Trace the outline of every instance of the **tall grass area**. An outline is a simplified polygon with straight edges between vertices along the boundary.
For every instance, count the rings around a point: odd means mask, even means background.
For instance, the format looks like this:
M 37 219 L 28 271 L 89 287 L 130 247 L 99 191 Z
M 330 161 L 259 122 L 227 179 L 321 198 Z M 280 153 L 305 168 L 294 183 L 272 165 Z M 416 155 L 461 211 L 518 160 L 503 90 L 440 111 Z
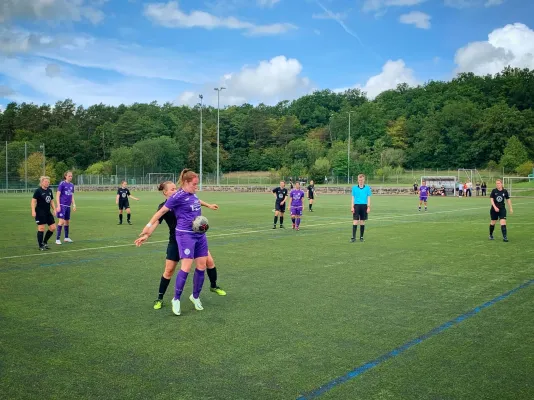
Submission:
M 173 315 L 170 305 L 174 284 L 173 279 L 161 310 L 152 309 L 163 270 L 168 232 L 166 226 L 159 227 L 147 245 L 137 248 L 132 243 L 162 200 L 161 193 L 138 192 L 139 202 L 131 202 L 133 226 L 119 225 L 114 192 L 76 193 L 78 210 L 72 215 L 71 230 L 72 244 L 54 245 L 48 252 L 37 252 L 35 226 L 29 207 L 31 195 L 0 195 L 0 204 L 4 211 L 0 253 L 0 399 L 281 399 L 312 398 L 313 391 L 374 359 L 379 362 L 352 379 L 337 381 L 318 398 L 331 399 L 534 399 L 534 352 L 532 311 L 534 304 L 532 228 L 534 223 L 534 200 L 513 198 L 515 213 L 508 218 L 508 243 L 503 242 L 498 228 L 495 241 L 488 241 L 489 203 L 488 198 L 430 198 L 428 212 L 417 212 L 417 196 L 374 196 L 364 242 L 350 243 L 351 219 L 348 195 L 318 195 L 312 213 L 305 210 L 300 231 L 273 228 L 273 195 L 199 192 L 200 199 L 219 204 L 219 211 L 203 210 L 210 223 L 208 240 L 226 297 L 209 292 L 207 278 L 201 297 L 205 311 L 195 311 L 188 299 L 192 288 L 192 273 L 182 297 L 182 316 Z M 424 334 L 463 314 L 467 315 L 456 324 L 430 336 Z M 386 359 L 382 356 L 420 337 L 415 345 Z M 292 226 L 288 215 L 284 225 Z

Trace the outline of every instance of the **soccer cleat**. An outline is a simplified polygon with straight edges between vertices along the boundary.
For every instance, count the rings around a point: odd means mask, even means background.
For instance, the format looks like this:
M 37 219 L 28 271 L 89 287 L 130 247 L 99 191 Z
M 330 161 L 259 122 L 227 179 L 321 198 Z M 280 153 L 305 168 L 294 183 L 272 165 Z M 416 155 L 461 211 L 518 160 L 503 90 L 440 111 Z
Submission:
M 356 240 L 353 236 L 350 241 L 352 243 L 354 243 Z
M 421 211 L 421 207 L 419 207 L 418 209 L 419 213 Z
M 503 242 L 508 242 L 508 239 L 505 235 L 503 238 Z
M 60 240 L 59 239 L 55 241 L 56 246 L 57 245 L 61 245 L 62 244 Z
M 157 310 L 161 309 L 163 304 L 163 300 L 162 299 L 158 299 L 154 301 L 153 309 Z
M 127 221 L 129 225 L 131 225 L 133 224 L 129 221 Z
M 181 311 L 180 300 L 176 299 L 173 298 L 172 303 L 172 310 L 175 315 L 180 315 L 181 313 Z
M 284 225 L 282 223 L 280 226 L 281 229 L 285 229 Z
M 295 224 L 292 224 L 292 229 L 295 229 Z
M 301 229 L 298 227 L 296 227 L 296 230 L 299 231 Z
M 427 209 L 426 206 L 424 211 L 427 212 Z
M 118 225 L 122 225 L 122 222 L 119 222 Z
M 40 245 L 42 246 L 39 246 L 39 250 L 41 251 L 45 251 L 46 250 L 44 246 Z
M 47 245 L 49 244 L 44 243 L 43 246 L 45 250 L 49 250 L 51 248 Z
M 272 229 L 276 229 L 276 225 L 274 225 Z
M 210 287 L 210 291 L 216 293 L 218 295 L 222 296 L 226 296 L 226 292 L 218 286 L 214 287 L 216 288 Z
M 203 310 L 202 304 L 199 298 L 195 299 L 192 294 L 189 298 L 194 305 L 196 310 L 200 311 Z
M 493 235 L 489 235 L 489 240 L 494 240 L 494 239 Z
M 364 242 L 364 238 L 362 237 L 360 237 L 360 242 Z
M 69 243 L 73 243 L 73 240 L 69 238 L 65 238 L 64 241 L 65 242 Z

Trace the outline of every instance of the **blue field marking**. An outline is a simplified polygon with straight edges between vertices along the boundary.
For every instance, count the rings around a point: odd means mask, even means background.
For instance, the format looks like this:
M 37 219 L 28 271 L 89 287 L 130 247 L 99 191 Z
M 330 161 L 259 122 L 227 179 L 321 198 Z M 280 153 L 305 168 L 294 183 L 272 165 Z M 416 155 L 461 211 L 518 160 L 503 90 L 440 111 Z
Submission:
M 334 388 L 348 381 L 361 375 L 367 371 L 399 355 L 418 344 L 448 329 L 477 314 L 487 308 L 534 284 L 534 278 L 524 283 L 509 291 L 504 293 L 485 303 L 472 309 L 465 313 L 453 319 L 448 321 L 441 325 L 418 337 L 407 342 L 389 352 L 361 365 L 342 376 L 338 377 L 315 389 L 298 397 L 297 400 L 307 400 L 314 399 Z

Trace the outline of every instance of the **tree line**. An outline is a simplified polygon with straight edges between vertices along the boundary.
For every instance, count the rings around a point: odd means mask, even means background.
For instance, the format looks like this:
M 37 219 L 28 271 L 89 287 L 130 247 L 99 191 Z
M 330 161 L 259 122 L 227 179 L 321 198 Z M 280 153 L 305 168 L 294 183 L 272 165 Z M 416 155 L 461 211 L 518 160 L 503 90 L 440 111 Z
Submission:
M 350 156 L 350 174 L 391 174 L 396 168 L 504 168 L 509 172 L 528 173 L 532 171 L 534 156 L 534 70 L 507 68 L 497 75 L 477 76 L 471 73 L 461 73 L 449 82 L 431 81 L 416 87 L 402 84 L 370 100 L 358 89 L 350 89 L 342 93 L 320 90 L 292 101 L 282 101 L 273 106 L 247 104 L 225 107 L 220 114 L 221 171 L 247 171 L 276 170 L 286 176 L 308 176 L 317 180 L 331 175 L 346 176 Z M 9 142 L 7 148 L 11 172 L 20 176 L 25 142 L 29 146 L 33 164 L 39 165 L 39 146 L 44 143 L 46 150 L 47 173 L 59 179 L 66 169 L 75 169 L 78 173 L 99 174 L 112 174 L 116 165 L 151 172 L 174 172 L 186 166 L 199 169 L 200 108 L 156 103 L 113 106 L 98 104 L 86 108 L 68 99 L 51 106 L 47 104 L 10 103 L 0 115 L 0 140 Z M 216 172 L 217 108 L 203 107 L 203 167 L 205 172 Z M 349 125 L 350 113 L 350 151 L 348 155 Z M 5 145 L 0 160 L 5 160 Z

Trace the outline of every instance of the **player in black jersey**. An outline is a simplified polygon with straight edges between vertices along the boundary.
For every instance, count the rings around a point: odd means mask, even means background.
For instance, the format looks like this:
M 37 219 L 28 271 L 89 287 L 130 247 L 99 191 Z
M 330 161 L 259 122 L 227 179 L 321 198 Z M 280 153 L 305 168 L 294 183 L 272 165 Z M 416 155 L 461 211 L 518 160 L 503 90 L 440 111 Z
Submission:
M 285 187 L 285 182 L 280 180 L 280 186 L 272 190 L 272 192 L 275 198 L 275 209 L 274 224 L 273 229 L 276 229 L 276 225 L 278 221 L 278 217 L 280 216 L 280 228 L 284 228 L 283 224 L 286 205 L 286 200 L 288 195 L 288 191 Z
M 504 242 L 508 242 L 507 234 L 506 215 L 507 215 L 506 208 L 505 200 L 507 200 L 510 209 L 510 213 L 514 214 L 513 213 L 512 203 L 507 190 L 503 188 L 502 182 L 499 178 L 496 182 L 496 188 L 491 191 L 490 198 L 491 204 L 492 206 L 490 210 L 490 218 L 491 218 L 489 230 L 489 239 L 492 240 L 494 239 L 493 234 L 497 220 L 500 219 L 501 230 Z
M 126 209 L 127 215 L 127 221 L 130 226 L 131 224 L 131 212 L 129 202 L 129 198 L 139 201 L 140 200 L 132 195 L 127 187 L 127 183 L 124 179 L 121 183 L 121 187 L 119 187 L 117 191 L 116 202 L 118 206 L 119 210 L 119 224 L 122 224 L 123 220 L 123 209 Z
M 177 265 L 180 260 L 178 246 L 176 239 L 175 231 L 177 224 L 176 215 L 172 212 L 167 212 L 154 224 L 144 231 L 135 242 L 136 246 L 140 246 L 147 240 L 157 227 L 160 224 L 164 221 L 167 223 L 169 230 L 169 242 L 167 246 L 167 251 L 165 269 L 161 277 L 159 286 L 158 297 L 154 302 L 154 309 L 161 309 L 163 304 L 163 298 Z M 217 285 L 217 272 L 213 258 L 208 250 L 207 265 L 207 273 L 210 280 L 210 291 L 222 296 L 226 295 L 226 292 Z M 175 184 L 169 180 L 159 185 L 158 190 L 162 192 L 167 199 L 174 194 L 177 189 Z M 219 207 L 214 204 L 212 205 L 201 201 L 201 205 L 215 210 Z M 158 206 L 158 211 L 166 203 L 164 202 Z
M 53 191 L 49 188 L 50 180 L 49 176 L 40 176 L 40 187 L 35 190 L 33 196 L 31 203 L 31 207 L 32 217 L 34 217 L 37 224 L 37 239 L 39 247 L 39 250 L 43 251 L 49 249 L 47 242 L 52 235 L 56 228 L 54 217 L 55 213 L 55 210 L 53 202 Z M 48 229 L 45 235 L 44 231 L 45 225 L 48 225 Z
M 315 194 L 314 180 L 310 180 L 310 183 L 307 188 L 308 192 L 309 207 L 309 211 L 312 212 L 313 212 L 312 208 L 314 200 Z

